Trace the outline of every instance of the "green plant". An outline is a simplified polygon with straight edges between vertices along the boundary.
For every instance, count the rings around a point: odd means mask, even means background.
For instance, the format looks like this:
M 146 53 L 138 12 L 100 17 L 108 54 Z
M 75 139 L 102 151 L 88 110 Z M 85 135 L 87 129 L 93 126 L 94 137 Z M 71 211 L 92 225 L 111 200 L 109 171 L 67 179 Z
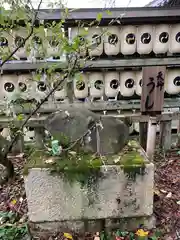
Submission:
M 27 226 L 28 225 L 18 226 L 20 227 L 11 225 L 4 225 L 6 226 L 1 226 L 0 229 L 0 240 L 22 240 L 24 236 L 28 233 Z
M 136 229 L 138 230 L 134 232 L 122 231 L 123 230 L 118 230 L 114 232 L 110 232 L 102 231 L 100 234 L 100 240 L 134 240 L 160 240 L 161 234 L 161 232 L 157 230 L 151 231 L 153 232 L 148 231 L 144 231 L 144 230 L 140 228 L 141 229 Z
M 16 221 L 18 218 L 17 214 L 13 212 L 9 211 L 11 212 L 0 212 L 0 224 L 6 223 L 7 222 L 12 224 L 12 223 L 16 222 Z

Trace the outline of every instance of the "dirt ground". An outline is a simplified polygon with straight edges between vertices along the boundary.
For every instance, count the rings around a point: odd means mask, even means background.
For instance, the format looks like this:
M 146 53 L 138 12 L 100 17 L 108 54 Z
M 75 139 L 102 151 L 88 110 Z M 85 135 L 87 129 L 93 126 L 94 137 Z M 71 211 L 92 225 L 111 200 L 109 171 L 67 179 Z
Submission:
M 180 234 L 180 152 L 174 149 L 174 150 L 170 152 L 165 156 L 162 154 L 156 154 L 155 161 L 156 165 L 155 178 L 155 183 L 154 206 L 154 213 L 156 217 L 157 225 L 158 228 L 162 229 L 168 240 L 168 236 L 172 236 L 172 239 L 176 239 L 176 235 Z M 178 239 L 180 239 L 180 235 L 179 237 Z
M 155 156 L 155 163 L 156 167 L 155 174 L 154 206 L 154 213 L 156 217 L 157 223 L 156 227 L 162 230 L 164 235 L 164 239 L 170 240 L 172 239 L 180 239 L 180 236 L 177 238 L 178 234 L 180 235 L 180 152 L 174 149 L 173 151 L 169 152 L 166 156 L 157 152 Z M 0 187 L 0 211 L 13 211 L 18 212 L 18 220 L 21 224 L 27 221 L 27 205 L 23 179 L 22 174 L 23 165 L 25 160 L 21 157 L 17 157 L 12 159 L 14 160 L 16 176 L 12 181 Z M 60 239 L 60 237 L 50 236 L 47 237 L 43 236 L 38 239 Z M 11 204 L 13 200 L 16 204 Z

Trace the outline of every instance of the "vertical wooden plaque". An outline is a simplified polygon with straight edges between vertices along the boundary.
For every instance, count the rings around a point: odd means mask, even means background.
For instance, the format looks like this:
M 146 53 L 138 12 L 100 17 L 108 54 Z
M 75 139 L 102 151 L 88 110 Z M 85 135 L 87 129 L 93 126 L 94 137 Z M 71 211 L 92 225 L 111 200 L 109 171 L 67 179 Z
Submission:
M 163 109 L 164 97 L 164 87 L 165 79 L 166 67 L 164 66 L 157 66 L 153 67 L 145 67 L 143 68 L 142 85 L 141 104 L 141 112 L 142 114 L 151 115 L 159 114 L 161 113 Z

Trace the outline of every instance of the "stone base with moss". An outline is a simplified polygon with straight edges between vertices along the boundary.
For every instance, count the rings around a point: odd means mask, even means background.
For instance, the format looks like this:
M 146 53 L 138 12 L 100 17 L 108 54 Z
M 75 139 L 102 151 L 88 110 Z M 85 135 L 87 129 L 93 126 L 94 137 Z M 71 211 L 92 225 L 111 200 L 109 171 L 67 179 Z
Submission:
M 86 225 L 85 222 L 94 221 L 96 226 L 100 222 L 104 222 L 105 227 L 109 227 L 116 222 L 116 225 L 121 224 L 125 219 L 127 228 L 131 226 L 128 221 L 132 222 L 132 218 L 137 223 L 142 224 L 146 222 L 147 227 L 153 227 L 152 215 L 153 211 L 153 194 L 154 172 L 154 165 L 150 163 L 142 149 L 134 142 L 130 142 L 119 155 L 104 158 L 82 152 L 78 153 L 71 151 L 61 156 L 57 157 L 49 156 L 46 152 L 37 150 L 31 156 L 24 170 L 25 185 L 27 197 L 29 214 L 29 220 L 34 223 L 39 224 L 44 227 L 59 223 L 59 225 L 67 230 L 72 230 L 76 225 L 75 230 L 83 230 Z

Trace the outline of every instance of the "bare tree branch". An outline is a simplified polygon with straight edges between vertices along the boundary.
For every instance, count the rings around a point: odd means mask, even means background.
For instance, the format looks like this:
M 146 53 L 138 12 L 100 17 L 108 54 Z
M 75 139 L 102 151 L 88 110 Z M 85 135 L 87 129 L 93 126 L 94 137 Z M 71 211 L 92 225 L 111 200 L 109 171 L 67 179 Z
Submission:
M 13 56 L 26 42 L 32 35 L 34 31 L 34 26 L 38 13 L 42 3 L 42 0 L 40 0 L 38 7 L 38 9 L 36 11 L 32 20 L 32 23 L 30 32 L 26 38 L 22 40 L 24 41 L 20 42 L 19 46 L 4 60 L 0 65 L 1 68 L 10 58 L 11 60 L 11 56 L 12 58 Z
M 19 134 L 16 135 L 8 147 L 3 152 L 1 148 L 0 155 L 0 164 L 1 164 L 6 167 L 7 173 L 7 177 L 8 179 L 13 177 L 14 173 L 14 167 L 12 162 L 7 157 L 8 153 L 10 152 L 19 135 Z M 0 68 L 18 51 L 31 36 L 33 34 L 34 30 L 34 26 L 38 13 L 39 10 L 41 6 L 42 2 L 42 0 L 40 0 L 38 7 L 38 9 L 36 11 L 32 20 L 31 30 L 29 34 L 24 40 L 4 61 L 0 64 Z M 27 122 L 30 119 L 27 119 L 26 124 Z M 25 125 L 21 127 L 23 128 Z M 9 150 L 10 148 L 10 151 Z

